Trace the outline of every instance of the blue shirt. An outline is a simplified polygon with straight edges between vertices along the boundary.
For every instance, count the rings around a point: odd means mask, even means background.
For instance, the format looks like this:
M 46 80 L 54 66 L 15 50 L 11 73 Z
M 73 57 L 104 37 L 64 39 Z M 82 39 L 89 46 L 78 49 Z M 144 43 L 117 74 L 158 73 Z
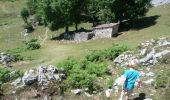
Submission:
M 126 70 L 123 76 L 126 78 L 124 85 L 124 88 L 127 90 L 133 90 L 135 85 L 135 83 L 137 80 L 138 78 L 139 80 L 140 75 L 138 71 L 136 70 Z

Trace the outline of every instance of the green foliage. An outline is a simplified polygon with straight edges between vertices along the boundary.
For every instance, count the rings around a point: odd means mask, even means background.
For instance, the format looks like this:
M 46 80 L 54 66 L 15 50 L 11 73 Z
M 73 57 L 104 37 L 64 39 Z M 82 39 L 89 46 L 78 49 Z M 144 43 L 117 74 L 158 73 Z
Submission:
M 27 18 L 29 17 L 29 13 L 27 9 L 28 8 L 23 8 L 20 13 L 20 14 L 22 17 L 25 23 L 28 24 Z
M 102 76 L 103 75 L 107 75 L 108 70 L 107 66 L 108 66 L 106 61 L 105 63 L 105 59 L 108 58 L 110 58 L 111 55 L 112 59 L 114 57 L 116 57 L 123 52 L 127 50 L 128 50 L 126 46 L 122 46 L 116 45 L 106 50 L 100 51 L 94 51 L 87 55 L 85 58 L 81 59 L 78 61 L 73 58 L 69 58 L 62 62 L 57 65 L 60 68 L 64 68 L 64 70 L 67 76 L 66 83 L 69 88 L 87 88 L 92 89 L 88 92 L 91 92 L 97 88 L 98 88 L 99 84 L 95 82 L 95 79 Z M 110 77 L 107 83 L 108 87 L 111 87 L 112 85 L 113 79 Z M 108 53 L 105 53 L 109 51 L 109 55 Z M 110 54 L 114 53 L 113 54 L 113 55 Z
M 95 23 L 109 23 L 114 21 L 115 17 L 114 12 L 112 12 L 111 8 L 114 2 L 114 0 L 89 0 L 87 8 L 87 14 L 95 26 L 94 22 Z
M 78 63 L 77 62 L 73 57 L 69 57 L 69 58 L 62 62 L 57 65 L 59 68 L 64 68 L 65 71 L 68 76 L 70 73 L 70 71 L 73 67 L 74 66 Z
M 78 24 L 82 21 L 90 21 L 94 23 L 110 23 L 119 20 L 128 19 L 132 19 L 137 18 L 144 15 L 148 10 L 150 6 L 150 0 L 137 0 L 131 1 L 125 0 L 127 1 L 119 0 L 71 0 L 40 0 L 42 1 L 34 0 L 27 0 L 27 6 L 31 15 L 35 14 L 41 18 L 45 26 L 47 26 L 52 30 L 56 30 L 62 27 L 67 27 L 66 31 L 70 25 L 75 24 L 77 31 L 77 28 Z M 22 12 L 26 12 L 25 8 Z
M 26 48 L 26 49 L 31 50 L 39 49 L 41 46 L 37 41 L 37 39 L 32 39 L 28 41 L 24 41 Z
M 71 72 L 72 72 L 68 77 L 66 81 L 66 82 L 70 88 L 88 88 L 92 90 L 95 88 L 95 84 L 94 84 L 96 77 L 94 74 L 89 74 L 86 70 L 82 70 L 78 68 L 73 68 Z
M 97 61 L 103 61 L 105 57 L 105 54 L 107 54 L 103 51 L 94 51 L 91 53 L 89 53 L 86 57 L 87 60 L 92 62 Z
M 113 85 L 114 80 L 112 76 L 109 76 L 107 82 L 107 87 L 111 89 Z
M 107 58 L 111 60 L 115 59 L 117 57 L 122 53 L 128 50 L 129 50 L 127 46 L 121 45 L 113 45 L 112 47 L 107 50 Z
M 7 49 L 7 53 L 13 54 L 17 54 L 25 51 L 27 50 L 24 48 L 16 48 L 8 50 Z
M 87 66 L 87 70 L 89 74 L 94 74 L 98 76 L 100 76 L 104 74 L 105 72 L 106 74 L 107 68 L 107 63 L 103 62 L 99 63 L 91 63 Z
M 23 73 L 19 71 L 12 71 L 6 68 L 4 68 L 0 67 L 0 82 L 3 83 L 14 80 L 15 79 L 23 75 Z
M 121 21 L 125 19 L 133 19 L 138 18 L 142 16 L 144 16 L 151 6 L 151 0 L 132 0 L 134 1 L 130 0 L 115 0 L 112 6 L 112 10 L 115 14 L 116 18 L 116 20 L 120 20 Z

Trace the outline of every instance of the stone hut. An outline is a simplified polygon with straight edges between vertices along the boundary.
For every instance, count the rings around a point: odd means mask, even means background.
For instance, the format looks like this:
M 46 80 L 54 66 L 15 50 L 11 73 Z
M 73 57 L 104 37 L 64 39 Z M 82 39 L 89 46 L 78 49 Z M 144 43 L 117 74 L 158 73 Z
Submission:
M 111 23 L 109 24 L 105 24 L 99 25 L 93 28 L 93 30 L 95 37 L 93 38 L 111 38 L 114 34 L 118 33 L 119 23 Z
M 109 24 L 105 24 L 99 25 L 93 28 L 93 30 L 89 30 L 89 31 L 82 29 L 77 32 L 71 31 L 73 32 L 70 32 L 64 33 L 64 39 L 69 40 L 79 41 L 77 42 L 82 41 L 86 41 L 91 39 L 102 38 L 112 38 L 112 37 L 114 34 L 118 33 L 119 23 L 111 23 Z

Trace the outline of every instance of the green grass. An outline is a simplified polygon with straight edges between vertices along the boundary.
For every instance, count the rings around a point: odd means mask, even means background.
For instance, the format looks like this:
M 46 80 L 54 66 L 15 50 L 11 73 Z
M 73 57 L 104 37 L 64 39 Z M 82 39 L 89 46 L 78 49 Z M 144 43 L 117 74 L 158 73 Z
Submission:
M 122 44 L 129 46 L 130 48 L 134 48 L 140 43 L 143 41 L 153 38 L 164 37 L 170 37 L 170 14 L 169 9 L 170 11 L 170 5 L 165 5 L 167 6 L 162 6 L 155 8 L 150 9 L 146 16 L 148 17 L 157 15 L 161 17 L 159 17 L 155 20 L 157 24 L 148 27 L 137 30 L 130 30 L 122 32 L 122 34 L 117 37 L 116 37 L 109 39 L 103 39 L 91 40 L 86 42 L 78 43 L 68 43 L 60 41 L 53 40 L 50 40 L 50 37 L 54 36 L 58 36 L 60 33 L 64 32 L 64 28 L 60 29 L 61 30 L 50 32 L 52 31 L 48 31 L 48 34 L 46 34 L 46 30 L 43 26 L 39 26 L 34 32 L 29 34 L 29 36 L 25 39 L 37 38 L 40 40 L 39 41 L 42 45 L 41 49 L 37 50 L 22 52 L 21 55 L 32 59 L 31 61 L 27 61 L 19 62 L 14 64 L 14 68 L 26 69 L 35 66 L 50 64 L 55 64 L 65 59 L 69 56 L 73 56 L 77 58 L 77 59 L 81 58 L 85 55 L 90 51 L 93 50 L 106 49 L 111 46 L 115 43 Z M 0 51 L 5 51 L 14 48 L 23 46 L 23 42 L 24 38 L 22 37 L 20 33 L 24 30 L 22 26 L 24 23 L 22 19 L 19 15 L 20 13 L 20 9 L 24 6 L 25 0 L 18 0 L 14 2 L 5 1 L 7 2 L 0 1 L 0 11 L 3 11 L 0 15 Z M 91 28 L 91 24 L 89 23 L 83 23 L 78 27 L 84 27 L 89 29 Z M 74 27 L 71 27 L 70 30 L 74 30 Z M 8 16 L 6 15 L 11 15 L 12 16 Z M 142 21 L 141 24 L 143 23 Z

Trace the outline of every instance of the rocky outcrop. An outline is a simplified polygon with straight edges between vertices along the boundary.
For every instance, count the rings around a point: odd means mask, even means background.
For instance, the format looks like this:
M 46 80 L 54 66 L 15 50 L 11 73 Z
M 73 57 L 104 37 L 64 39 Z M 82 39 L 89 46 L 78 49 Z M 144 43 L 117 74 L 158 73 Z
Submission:
M 57 67 L 50 65 L 49 66 L 45 67 L 47 66 L 41 66 L 37 68 L 33 68 L 25 72 L 22 78 L 18 78 L 18 79 L 11 83 L 12 85 L 17 86 L 19 84 L 25 86 L 29 86 L 35 83 L 37 83 L 41 86 L 45 87 L 49 87 L 48 86 L 51 81 L 61 82 L 65 77 L 65 74 L 64 74 L 62 69 L 58 69 Z
M 160 59 L 166 55 L 170 53 L 170 39 L 168 38 L 161 38 L 157 39 L 153 40 L 155 39 L 153 39 L 149 41 L 147 41 L 143 43 L 141 43 L 141 44 L 137 50 L 133 51 L 130 52 L 130 51 L 124 53 L 117 57 L 114 61 L 114 63 L 118 66 L 126 66 L 129 61 L 133 60 L 137 62 L 139 64 L 145 66 L 150 66 L 154 65 L 159 62 Z
M 13 55 L 7 54 L 3 52 L 0 54 L 0 63 L 6 66 L 10 66 L 11 65 L 8 63 L 13 62 L 15 61 L 15 57 Z
M 170 0 L 152 0 L 151 3 L 153 6 L 157 6 L 162 5 L 169 3 L 170 3 Z

